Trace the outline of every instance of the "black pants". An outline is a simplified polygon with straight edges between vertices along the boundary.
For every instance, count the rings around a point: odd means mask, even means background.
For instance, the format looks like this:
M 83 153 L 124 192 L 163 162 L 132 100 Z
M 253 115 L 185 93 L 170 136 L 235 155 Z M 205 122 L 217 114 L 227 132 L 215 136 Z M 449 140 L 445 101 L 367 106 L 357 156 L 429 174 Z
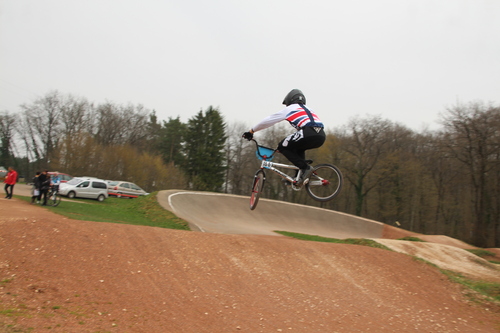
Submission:
M 41 201 L 43 196 L 43 201 L 42 205 L 47 205 L 47 201 L 48 189 L 42 189 L 41 188 L 40 193 L 38 197 L 38 201 Z
M 325 133 L 323 129 L 316 131 L 316 129 L 312 127 L 304 127 L 295 133 L 287 137 L 280 142 L 278 149 L 288 160 L 301 169 L 307 168 L 307 164 L 305 160 L 305 151 L 307 150 L 321 147 L 325 141 L 326 137 Z
M 14 185 L 9 184 L 5 184 L 5 187 L 4 187 L 6 194 L 6 198 L 12 198 Z

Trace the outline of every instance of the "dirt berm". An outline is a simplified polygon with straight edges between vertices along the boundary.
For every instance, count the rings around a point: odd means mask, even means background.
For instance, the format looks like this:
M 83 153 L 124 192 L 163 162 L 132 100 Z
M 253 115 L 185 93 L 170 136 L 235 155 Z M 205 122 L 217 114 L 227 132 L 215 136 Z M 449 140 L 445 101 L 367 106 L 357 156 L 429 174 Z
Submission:
M 478 278 L 500 278 L 500 273 L 495 266 L 463 249 L 475 248 L 463 242 L 443 235 L 424 235 L 411 232 L 375 221 L 339 212 L 313 207 L 272 200 L 261 199 L 256 209 L 249 210 L 249 197 L 206 192 L 180 191 L 173 190 L 159 192 L 158 202 L 165 208 L 173 212 L 178 216 L 190 222 L 192 229 L 206 232 L 230 234 L 241 234 L 278 235 L 275 230 L 287 231 L 340 239 L 351 238 L 366 238 L 373 239 L 395 251 L 412 255 L 429 261 L 443 268 L 452 270 Z M 413 242 L 392 240 L 407 236 L 415 236 L 430 243 Z
M 0 332 L 62 332 L 500 332 L 499 309 L 495 304 L 474 302 L 460 285 L 450 282 L 437 268 L 402 253 L 354 245 L 344 245 L 301 241 L 280 236 L 262 235 L 246 232 L 217 233 L 180 231 L 138 226 L 70 220 L 15 198 L 0 200 Z M 221 212 L 233 212 L 234 219 L 240 219 L 238 203 L 218 198 L 212 205 L 218 204 Z M 499 280 L 496 267 L 487 265 L 490 272 L 482 277 Z M 217 207 L 213 207 L 206 215 L 218 220 Z M 294 231 L 279 225 L 269 229 Z M 171 200 L 177 212 L 182 211 L 175 201 Z M 191 210 L 199 209 L 199 203 L 194 201 Z M 457 258 L 453 258 L 453 267 L 458 268 Z M 476 267 L 486 265 L 479 260 Z M 257 209 L 266 207 L 262 201 Z M 445 246 L 461 252 L 459 248 Z

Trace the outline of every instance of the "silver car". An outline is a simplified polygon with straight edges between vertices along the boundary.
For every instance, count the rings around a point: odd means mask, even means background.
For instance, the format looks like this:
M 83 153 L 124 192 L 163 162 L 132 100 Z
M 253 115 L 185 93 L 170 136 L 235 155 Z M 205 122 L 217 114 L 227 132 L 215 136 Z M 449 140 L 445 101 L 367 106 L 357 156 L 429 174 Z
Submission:
M 76 177 L 65 183 L 61 183 L 59 189 L 59 193 L 70 198 L 88 198 L 95 199 L 101 202 L 108 198 L 108 188 L 107 183 L 103 180 L 95 178 L 82 178 Z
M 146 195 L 150 194 L 135 184 L 130 182 L 124 181 L 108 181 L 108 192 L 109 196 L 121 197 L 126 198 L 136 198 L 142 195 Z

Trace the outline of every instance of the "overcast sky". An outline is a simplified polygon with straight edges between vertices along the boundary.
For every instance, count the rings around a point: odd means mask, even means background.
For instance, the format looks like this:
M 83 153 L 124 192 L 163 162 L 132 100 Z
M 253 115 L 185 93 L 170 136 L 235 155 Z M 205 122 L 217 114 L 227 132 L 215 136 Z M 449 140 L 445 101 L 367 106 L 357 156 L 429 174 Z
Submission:
M 175 0 L 89 0 L 81 1 L 59 0 L 0 0 L 0 111 L 18 112 L 20 103 L 30 103 L 53 90 L 86 98 L 93 103 L 140 104 L 157 113 L 161 120 L 179 116 L 183 122 L 210 106 L 218 107 L 228 123 L 243 122 L 251 126 L 269 114 L 281 110 L 283 97 L 293 88 L 303 89 L 309 106 L 316 111 L 329 128 L 345 125 L 353 116 L 376 115 L 418 130 L 426 126 L 435 127 L 440 114 L 453 105 L 475 101 L 500 103 L 500 1 L 496 0 L 301 0 Z

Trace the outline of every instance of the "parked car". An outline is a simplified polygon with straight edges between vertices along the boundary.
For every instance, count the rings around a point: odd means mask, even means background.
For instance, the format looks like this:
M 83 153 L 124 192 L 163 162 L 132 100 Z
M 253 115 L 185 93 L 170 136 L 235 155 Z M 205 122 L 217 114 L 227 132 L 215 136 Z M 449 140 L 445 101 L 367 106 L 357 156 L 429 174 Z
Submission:
M 85 178 L 75 177 L 69 181 L 60 185 L 59 192 L 60 194 L 68 197 L 69 198 L 73 198 L 77 197 L 82 198 L 88 198 L 95 199 L 101 202 L 108 198 L 108 187 L 106 181 L 100 179 L 94 178 Z
M 148 193 L 134 183 L 123 181 L 108 181 L 108 192 L 109 196 L 121 197 L 128 198 L 136 198 L 142 195 L 148 195 Z
M 73 179 L 73 177 L 67 174 L 58 172 L 49 172 L 48 173 L 52 178 L 56 173 L 60 176 L 61 182 L 61 183 L 65 183 Z
M 9 171 L 5 168 L 0 166 L 0 181 L 2 181 L 3 182 L 8 172 Z

